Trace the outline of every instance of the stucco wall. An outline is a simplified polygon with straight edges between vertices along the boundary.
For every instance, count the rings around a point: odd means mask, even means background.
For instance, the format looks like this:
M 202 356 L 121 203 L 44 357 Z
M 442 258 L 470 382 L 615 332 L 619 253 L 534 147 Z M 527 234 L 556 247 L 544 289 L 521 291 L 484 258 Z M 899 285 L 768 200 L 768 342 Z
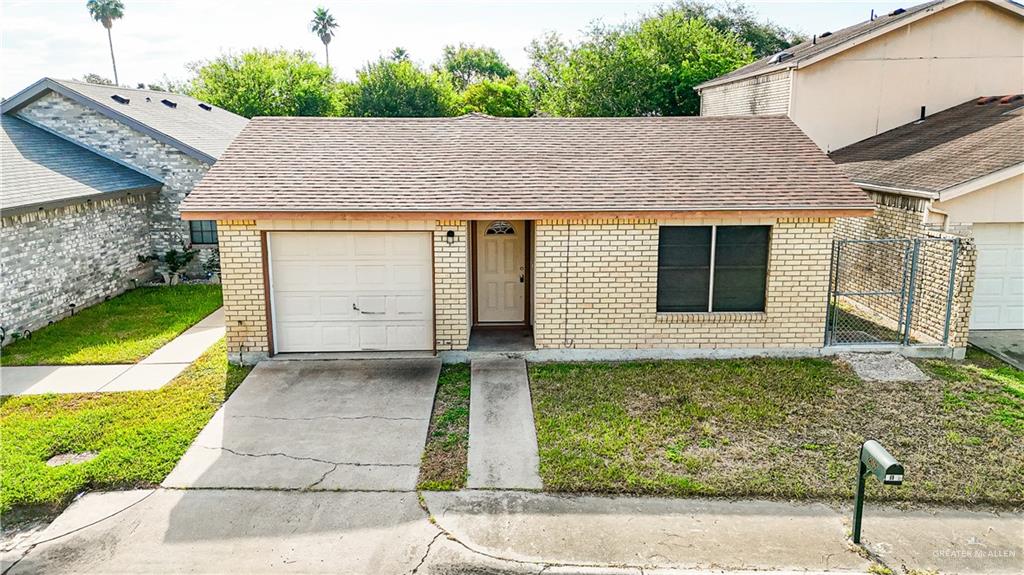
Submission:
M 182 240 L 189 242 L 188 224 L 180 219 L 179 204 L 205 174 L 210 166 L 203 162 L 61 95 L 51 92 L 17 111 L 18 117 L 47 128 L 71 140 L 131 166 L 162 182 L 162 189 L 151 205 L 151 252 L 162 254 L 169 249 L 180 249 Z
M 77 311 L 133 286 L 133 280 L 145 281 L 152 275 L 152 265 L 139 262 L 138 257 L 150 254 L 149 205 L 152 195 L 135 194 L 0 218 L 0 320 L 0 324 L 8 333 L 35 330 L 70 313 L 72 303 Z
M 553 220 L 536 222 L 535 280 L 536 288 L 534 335 L 537 348 L 607 348 L 630 349 L 659 348 L 810 348 L 822 346 L 828 284 L 829 261 L 832 235 L 832 220 L 811 218 L 779 219 L 694 219 L 666 222 L 650 220 Z M 764 313 L 680 313 L 664 314 L 656 312 L 657 268 L 659 223 L 669 225 L 772 225 L 766 305 Z
M 701 116 L 740 115 L 770 115 L 787 113 L 790 99 L 790 70 L 768 74 L 705 89 L 701 93 Z
M 922 105 L 932 114 L 980 96 L 1022 93 L 1024 87 L 1024 19 L 983 2 L 969 2 L 947 9 L 796 71 L 790 113 L 793 120 L 825 151 L 831 151 L 918 119 Z
M 950 224 L 994 223 L 1017 223 L 1024 222 L 1024 175 L 1019 175 L 947 201 L 934 202 L 933 207 L 946 213 Z

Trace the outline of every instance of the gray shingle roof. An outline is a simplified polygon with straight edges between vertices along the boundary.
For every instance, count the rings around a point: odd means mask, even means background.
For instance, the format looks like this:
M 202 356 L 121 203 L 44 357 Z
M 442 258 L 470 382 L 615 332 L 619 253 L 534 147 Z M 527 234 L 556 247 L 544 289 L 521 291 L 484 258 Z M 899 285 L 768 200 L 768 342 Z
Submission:
M 0 210 L 17 211 L 49 204 L 85 199 L 109 193 L 146 188 L 159 188 L 160 183 L 135 171 L 111 161 L 14 117 L 0 116 L 2 135 L 0 142 Z
M 960 2 L 962 0 L 934 0 L 907 8 L 899 14 L 890 13 L 879 15 L 873 20 L 868 20 L 833 32 L 828 36 L 810 40 L 789 48 L 783 51 L 792 55 L 779 62 L 773 62 L 774 55 L 766 57 L 738 69 L 697 86 L 697 88 L 725 83 L 741 78 L 769 73 L 793 67 L 804 61 L 829 51 L 843 49 L 853 41 L 891 25 L 895 26 L 918 15 L 922 12 L 939 10 Z M 1010 9 L 1019 12 L 1021 8 L 1008 0 L 999 0 L 994 3 Z
M 793 122 L 785 117 L 559 118 L 497 118 L 475 114 L 454 118 L 254 118 L 183 203 L 182 211 L 256 212 L 260 211 L 399 212 L 582 212 L 807 209 L 825 210 L 870 209 L 873 204 Z
M 979 98 L 929 116 L 924 120 L 904 125 L 833 152 L 830 156 L 852 179 L 860 183 L 928 192 L 936 192 L 1024 162 L 1024 96 L 1002 98 Z
M 155 91 L 44 78 L 3 103 L 3 113 L 19 108 L 51 90 L 76 100 L 104 114 L 133 127 L 208 163 L 213 163 L 249 121 L 245 118 L 212 105 L 208 111 L 200 106 L 200 101 L 184 95 Z M 126 98 L 128 103 L 120 103 L 112 99 L 115 95 Z M 176 105 L 172 107 L 161 102 L 166 99 Z

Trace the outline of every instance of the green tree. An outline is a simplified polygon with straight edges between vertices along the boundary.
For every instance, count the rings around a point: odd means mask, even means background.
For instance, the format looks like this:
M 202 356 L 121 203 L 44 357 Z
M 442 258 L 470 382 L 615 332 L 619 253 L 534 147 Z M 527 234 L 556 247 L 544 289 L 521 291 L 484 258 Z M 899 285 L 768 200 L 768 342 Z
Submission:
M 314 11 L 314 16 L 310 24 L 311 31 L 319 37 L 325 48 L 325 64 L 330 69 L 329 56 L 329 45 L 335 34 L 334 30 L 339 26 L 334 18 L 325 7 L 317 7 Z
M 479 47 L 471 45 L 461 44 L 457 46 L 449 45 L 444 48 L 442 59 L 437 68 L 448 72 L 456 83 L 456 88 L 461 91 L 472 83 L 485 79 L 503 79 L 516 75 L 514 71 L 495 49 L 487 47 Z
M 87 0 L 87 8 L 92 18 L 96 21 L 100 22 L 106 30 L 108 35 L 108 44 L 110 49 L 114 78 L 114 84 L 119 84 L 118 76 L 112 41 L 111 29 L 114 21 L 123 17 L 124 13 L 124 6 L 121 0 Z
M 733 33 L 752 48 L 754 57 L 759 58 L 775 54 L 793 45 L 805 41 L 806 37 L 792 30 L 770 22 L 759 21 L 749 6 L 735 2 L 728 2 L 724 4 L 717 4 L 701 0 L 677 0 L 675 9 L 683 12 L 687 17 L 704 19 L 713 27 L 722 33 Z
M 87 73 L 80 78 L 79 81 L 93 84 L 104 85 L 115 85 L 113 81 L 99 74 L 93 73 Z
M 513 76 L 503 78 L 497 79 L 485 78 L 467 86 L 461 94 L 465 111 L 473 111 L 500 117 L 529 117 L 533 111 L 533 104 L 532 97 L 529 87 Z
M 395 47 L 391 53 L 390 58 L 393 62 L 397 62 L 406 61 L 409 59 L 409 54 L 404 48 L 400 47 Z
M 236 55 L 223 55 L 213 60 L 190 64 L 190 68 L 194 74 L 187 91 L 191 96 L 249 118 L 256 116 L 323 116 L 335 114 L 336 94 L 330 69 L 317 63 L 310 53 L 301 51 L 269 50 L 253 50 Z
M 693 89 L 695 85 L 730 71 L 752 61 L 751 49 L 734 34 L 719 32 L 704 20 L 690 18 L 683 10 L 666 10 L 652 17 L 615 27 L 594 25 L 581 43 L 569 46 L 553 34 L 531 44 L 529 50 L 532 61 L 529 79 L 539 111 L 562 116 L 599 116 L 694 115 L 699 112 L 699 98 Z
M 347 99 L 347 112 L 353 116 L 368 117 L 437 117 L 461 114 L 458 98 L 449 78 L 443 73 L 423 71 L 406 57 L 398 60 L 383 58 L 367 65 L 358 72 L 358 79 L 348 95 L 341 96 Z

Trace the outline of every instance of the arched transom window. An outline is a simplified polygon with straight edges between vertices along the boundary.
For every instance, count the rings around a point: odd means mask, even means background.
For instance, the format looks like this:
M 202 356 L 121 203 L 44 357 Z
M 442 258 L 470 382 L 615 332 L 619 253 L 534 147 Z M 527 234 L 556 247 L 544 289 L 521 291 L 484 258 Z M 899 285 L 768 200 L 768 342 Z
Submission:
M 488 227 L 485 232 L 486 235 L 515 235 L 515 230 L 513 226 L 509 221 L 499 220 L 491 223 Z

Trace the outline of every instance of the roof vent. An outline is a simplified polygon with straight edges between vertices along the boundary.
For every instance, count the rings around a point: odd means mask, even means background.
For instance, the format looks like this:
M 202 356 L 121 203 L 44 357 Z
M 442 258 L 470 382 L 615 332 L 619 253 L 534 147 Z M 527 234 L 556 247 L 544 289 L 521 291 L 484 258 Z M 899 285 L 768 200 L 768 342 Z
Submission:
M 833 33 L 830 31 L 829 31 L 822 33 L 820 36 L 820 38 L 825 38 L 832 35 Z
M 889 14 L 889 16 L 897 16 L 906 12 L 906 10 L 902 8 L 898 8 Z
M 208 111 L 212 111 L 212 106 L 208 104 L 200 102 L 198 105 L 201 109 Z
M 117 94 L 115 94 L 110 97 L 116 102 L 122 104 L 128 104 L 130 103 L 130 99 L 124 97 Z
M 167 106 L 171 108 L 175 108 L 177 107 L 177 103 L 172 101 L 168 99 L 162 99 L 161 102 L 162 103 Z
M 1018 101 L 1024 98 L 1024 94 L 1017 94 L 1015 95 L 1009 95 L 1002 97 L 999 101 L 1000 104 L 1007 104 Z
M 780 63 L 789 58 L 793 57 L 793 54 L 788 52 L 783 51 L 778 53 L 771 57 L 768 63 L 773 64 Z
M 977 105 L 985 105 L 999 100 L 999 96 L 984 96 L 975 101 Z

